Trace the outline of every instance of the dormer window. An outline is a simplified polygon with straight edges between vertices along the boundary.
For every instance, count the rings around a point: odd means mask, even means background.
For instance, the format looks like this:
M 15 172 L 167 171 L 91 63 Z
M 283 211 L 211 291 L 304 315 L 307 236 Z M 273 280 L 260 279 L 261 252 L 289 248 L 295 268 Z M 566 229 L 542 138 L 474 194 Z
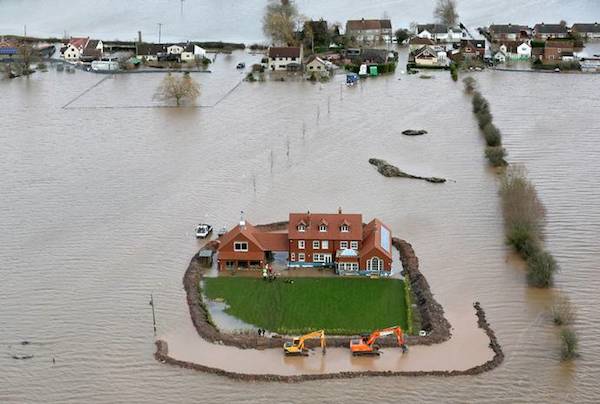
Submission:
M 306 230 L 306 226 L 304 224 L 300 224 L 297 226 L 297 230 L 300 232 L 305 232 Z
M 327 225 L 323 224 L 322 223 L 319 227 L 319 232 L 327 232 Z
M 342 224 L 340 228 L 340 231 L 343 232 L 349 232 L 349 226 L 346 224 Z

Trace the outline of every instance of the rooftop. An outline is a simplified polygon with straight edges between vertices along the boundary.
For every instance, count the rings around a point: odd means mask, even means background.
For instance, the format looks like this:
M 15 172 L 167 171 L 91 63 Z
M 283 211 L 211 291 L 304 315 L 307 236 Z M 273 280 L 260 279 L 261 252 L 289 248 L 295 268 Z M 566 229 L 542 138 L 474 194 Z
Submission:
M 300 57 L 301 51 L 301 47 L 270 47 L 269 49 L 268 56 L 271 58 L 281 57 L 286 58 L 296 58 Z
M 348 20 L 346 25 L 346 29 L 353 31 L 370 30 L 391 29 L 392 27 L 390 19 L 381 19 L 383 20 L 375 19 L 362 19 L 360 20 Z

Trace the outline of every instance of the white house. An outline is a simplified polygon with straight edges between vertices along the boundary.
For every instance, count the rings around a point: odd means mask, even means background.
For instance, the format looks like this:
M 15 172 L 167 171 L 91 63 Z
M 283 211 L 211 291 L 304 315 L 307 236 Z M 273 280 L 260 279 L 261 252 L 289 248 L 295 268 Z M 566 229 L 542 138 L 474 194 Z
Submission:
M 597 22 L 593 23 L 576 23 L 571 27 L 571 31 L 579 34 L 584 37 L 588 39 L 600 39 L 600 24 Z
M 180 55 L 183 53 L 184 49 L 184 47 L 180 45 L 176 44 L 171 45 L 167 46 L 167 54 L 172 55 Z
M 453 27 L 449 27 L 444 24 L 425 24 L 421 25 L 417 25 L 417 31 L 416 33 L 417 37 L 429 39 L 439 43 L 458 43 L 462 38 L 462 32 L 460 29 Z
M 300 69 L 302 63 L 303 51 L 303 47 L 270 47 L 268 51 L 268 68 L 272 71 L 283 71 L 290 70 L 292 71 Z
M 206 54 L 206 50 L 203 48 L 195 44 L 187 44 L 181 54 L 181 60 L 185 62 L 190 62 L 195 60 L 204 58 Z
M 89 37 L 80 37 L 76 38 L 72 37 L 68 43 L 63 51 L 63 58 L 68 61 L 78 61 L 80 58 L 84 50 L 87 46 L 89 41 Z
M 309 74 L 315 73 L 324 76 L 328 75 L 333 63 L 324 60 L 319 57 L 315 56 L 311 56 L 305 64 L 305 72 Z
M 501 50 L 498 50 L 494 55 L 494 60 L 499 63 L 504 63 L 506 62 L 507 54 Z
M 528 43 L 524 42 L 517 46 L 517 56 L 520 58 L 531 58 L 532 48 Z

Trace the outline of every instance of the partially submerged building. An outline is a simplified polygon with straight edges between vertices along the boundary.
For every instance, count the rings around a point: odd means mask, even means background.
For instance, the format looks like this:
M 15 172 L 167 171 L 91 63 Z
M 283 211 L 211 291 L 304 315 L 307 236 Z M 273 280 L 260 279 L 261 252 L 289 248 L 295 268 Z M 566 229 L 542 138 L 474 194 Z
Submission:
M 341 209 L 336 213 L 289 213 L 288 232 L 271 232 L 260 229 L 244 221 L 221 237 L 218 249 L 218 270 L 257 269 L 263 268 L 275 252 L 287 252 L 287 268 L 325 267 L 334 268 L 337 274 L 390 275 L 392 267 L 392 234 L 390 228 L 377 219 L 363 225 L 361 214 L 342 214 Z
M 363 19 L 359 20 L 348 20 L 346 24 L 346 36 L 350 38 L 351 41 L 362 43 L 375 43 L 380 42 L 391 43 L 393 36 L 392 25 L 390 19 Z
M 267 66 L 272 71 L 301 71 L 303 55 L 303 49 L 301 45 L 300 47 L 270 47 L 268 51 L 268 59 Z

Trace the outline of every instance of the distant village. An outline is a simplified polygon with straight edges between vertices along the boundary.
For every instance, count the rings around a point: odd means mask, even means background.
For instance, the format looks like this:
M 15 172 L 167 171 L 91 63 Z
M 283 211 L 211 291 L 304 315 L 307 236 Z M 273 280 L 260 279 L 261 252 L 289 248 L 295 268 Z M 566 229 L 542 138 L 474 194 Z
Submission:
M 466 69 L 500 68 L 509 66 L 516 61 L 528 61 L 527 69 L 570 70 L 589 72 L 600 72 L 600 55 L 579 56 L 586 42 L 600 39 L 600 25 L 596 23 L 576 23 L 570 26 L 565 23 L 537 23 L 533 27 L 517 24 L 496 24 L 471 30 L 460 23 L 456 26 L 435 23 L 427 24 L 412 24 L 410 28 L 394 30 L 390 19 L 362 19 L 346 21 L 345 30 L 338 24 L 329 25 L 325 20 L 305 21 L 301 30 L 294 33 L 298 46 L 274 46 L 252 45 L 250 51 L 264 53 L 261 63 L 249 66 L 247 80 L 264 79 L 265 73 L 278 77 L 283 73 L 292 73 L 313 80 L 325 81 L 337 70 L 364 76 L 375 76 L 395 71 L 398 60 L 398 49 L 408 48 L 408 69 L 450 69 L 453 65 Z M 98 72 L 113 72 L 140 69 L 207 69 L 212 60 L 207 54 L 230 53 L 234 50 L 247 48 L 242 44 L 188 42 L 182 43 L 152 43 L 144 42 L 140 31 L 136 42 L 105 42 L 87 37 L 72 37 L 61 41 L 60 45 L 33 41 L 29 38 L 17 37 L 0 37 L 0 62 L 9 63 L 18 61 L 20 47 L 32 42 L 40 57 L 52 57 L 58 47 L 57 59 L 72 66 Z M 237 68 L 246 69 L 245 63 L 240 63 Z

